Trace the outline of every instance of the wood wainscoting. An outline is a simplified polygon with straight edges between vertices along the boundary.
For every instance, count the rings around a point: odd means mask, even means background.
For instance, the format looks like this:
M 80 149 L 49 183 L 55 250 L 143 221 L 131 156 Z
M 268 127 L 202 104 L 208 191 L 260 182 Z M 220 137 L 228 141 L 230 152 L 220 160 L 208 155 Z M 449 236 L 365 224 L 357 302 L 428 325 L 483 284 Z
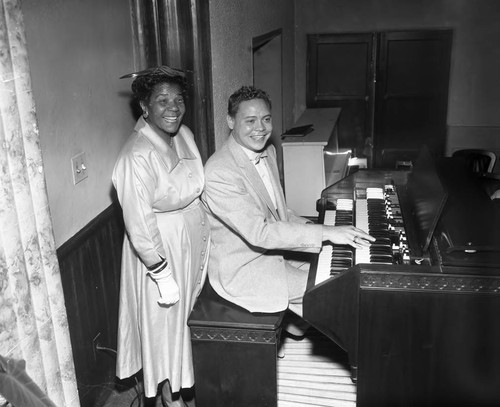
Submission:
M 80 401 L 82 407 L 93 407 L 101 405 L 101 402 L 114 387 L 118 316 L 118 302 L 121 258 L 124 229 L 121 209 L 118 203 L 114 203 L 105 210 L 56 251 L 59 262 L 66 307 Z

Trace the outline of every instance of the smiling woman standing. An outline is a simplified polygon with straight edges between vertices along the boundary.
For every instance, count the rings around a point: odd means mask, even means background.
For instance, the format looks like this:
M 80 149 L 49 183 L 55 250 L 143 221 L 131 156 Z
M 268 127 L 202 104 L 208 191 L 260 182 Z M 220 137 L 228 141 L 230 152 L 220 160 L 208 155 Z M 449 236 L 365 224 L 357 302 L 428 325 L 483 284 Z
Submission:
M 131 89 L 143 112 L 136 125 L 132 134 L 119 155 L 112 177 L 123 212 L 126 232 L 124 240 L 121 270 L 117 366 L 116 373 L 119 378 L 127 378 L 142 370 L 146 397 L 155 397 L 160 390 L 163 406 L 185 406 L 179 390 L 193 387 L 194 381 L 190 338 L 187 319 L 205 279 L 209 232 L 209 226 L 199 198 L 204 186 L 203 165 L 191 131 L 181 123 L 185 112 L 185 73 L 165 65 L 125 76 L 135 78 Z

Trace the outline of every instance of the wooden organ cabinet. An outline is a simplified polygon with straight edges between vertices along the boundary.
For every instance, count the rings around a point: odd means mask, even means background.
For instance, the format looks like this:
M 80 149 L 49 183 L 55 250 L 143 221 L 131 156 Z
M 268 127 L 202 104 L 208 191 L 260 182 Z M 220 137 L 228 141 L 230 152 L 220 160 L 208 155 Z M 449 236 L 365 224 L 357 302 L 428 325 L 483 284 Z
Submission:
M 338 226 L 337 217 L 344 225 L 348 221 L 378 238 L 369 248 L 350 251 L 340 245 L 326 245 L 312 266 L 303 305 L 305 319 L 347 352 L 353 376 L 357 381 L 357 407 L 400 406 L 500 406 L 500 326 L 497 313 L 500 308 L 500 214 L 469 171 L 455 159 L 433 160 L 425 149 L 419 154 L 411 172 L 391 170 L 360 170 L 323 191 L 320 200 L 320 223 Z

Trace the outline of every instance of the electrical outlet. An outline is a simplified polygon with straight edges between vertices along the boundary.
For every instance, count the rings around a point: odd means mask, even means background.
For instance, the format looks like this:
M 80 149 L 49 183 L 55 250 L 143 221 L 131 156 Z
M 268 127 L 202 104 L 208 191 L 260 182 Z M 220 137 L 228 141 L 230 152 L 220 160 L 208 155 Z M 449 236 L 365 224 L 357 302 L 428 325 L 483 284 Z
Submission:
M 74 185 L 82 181 L 88 177 L 88 170 L 87 165 L 86 156 L 84 152 L 82 152 L 71 158 L 71 162 L 72 170 Z
M 99 346 L 99 338 L 101 334 L 100 332 L 93 338 L 92 343 L 92 347 L 94 356 L 94 360 L 97 360 L 97 346 Z

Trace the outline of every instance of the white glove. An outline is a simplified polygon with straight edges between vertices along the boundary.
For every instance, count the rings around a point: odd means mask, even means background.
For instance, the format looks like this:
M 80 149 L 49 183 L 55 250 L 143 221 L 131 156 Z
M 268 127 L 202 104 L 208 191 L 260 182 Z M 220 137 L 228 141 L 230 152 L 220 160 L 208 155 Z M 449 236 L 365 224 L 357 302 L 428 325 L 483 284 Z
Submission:
M 173 305 L 179 301 L 180 297 L 180 292 L 178 286 L 176 282 L 172 276 L 172 271 L 169 264 L 163 265 L 163 264 L 156 268 L 157 272 L 152 271 L 148 272 L 148 273 L 158 286 L 160 297 L 158 300 L 158 304 L 162 305 L 169 306 Z

